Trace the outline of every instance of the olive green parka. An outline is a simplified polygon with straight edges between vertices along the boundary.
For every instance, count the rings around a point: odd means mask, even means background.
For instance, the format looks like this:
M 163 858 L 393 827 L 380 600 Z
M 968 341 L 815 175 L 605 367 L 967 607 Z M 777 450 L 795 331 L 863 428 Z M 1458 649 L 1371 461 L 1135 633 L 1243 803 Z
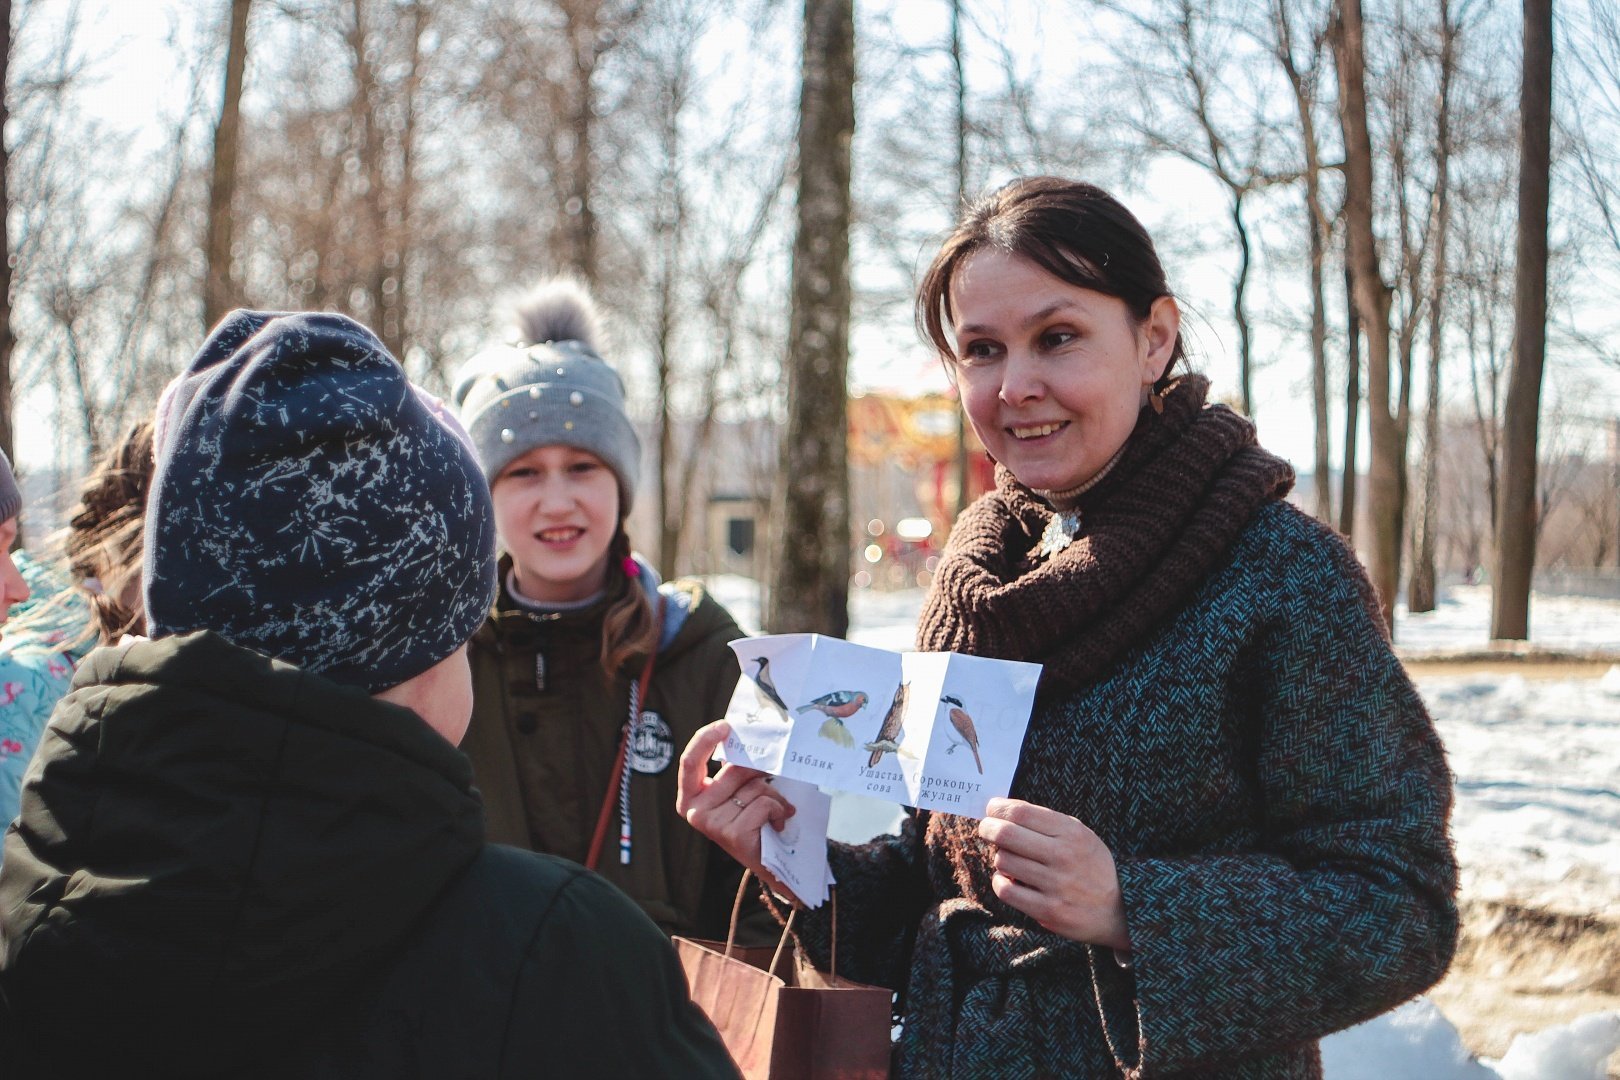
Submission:
M 642 564 L 637 584 L 615 573 L 603 598 L 583 609 L 539 613 L 517 605 L 503 584 L 494 612 L 472 639 L 470 650 L 474 684 L 474 712 L 463 746 L 485 803 L 489 839 L 584 862 L 607 791 L 619 741 L 629 714 L 631 680 L 641 674 L 643 661 L 635 661 L 608 681 L 599 665 L 603 620 L 608 607 L 629 588 L 638 586 L 663 599 L 664 625 L 655 666 L 627 763 L 630 770 L 631 848 L 629 863 L 620 862 L 620 807 L 612 809 L 597 871 L 628 894 L 666 933 L 724 939 L 742 870 L 738 864 L 678 816 L 676 802 L 680 753 L 698 728 L 723 716 L 739 675 L 738 661 L 727 643 L 744 635 L 729 613 L 694 580 L 659 585 L 652 569 Z M 750 944 L 776 940 L 778 928 L 751 900 L 738 932 Z M 501 581 L 507 582 L 511 564 L 509 556 L 501 559 Z

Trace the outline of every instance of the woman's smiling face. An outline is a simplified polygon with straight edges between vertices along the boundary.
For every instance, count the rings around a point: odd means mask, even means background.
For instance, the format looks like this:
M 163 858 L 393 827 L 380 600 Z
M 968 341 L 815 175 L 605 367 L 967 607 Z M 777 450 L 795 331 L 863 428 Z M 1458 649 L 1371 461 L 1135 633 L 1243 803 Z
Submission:
M 1167 369 L 1177 338 L 1179 311 L 1168 295 L 1155 300 L 1146 319 L 1136 319 L 1123 300 L 1060 280 L 1024 257 L 983 248 L 962 262 L 950 284 L 955 376 L 966 414 L 986 450 L 1024 485 L 1036 489 L 1067 492 L 1097 475 L 1128 440 L 1149 388 Z

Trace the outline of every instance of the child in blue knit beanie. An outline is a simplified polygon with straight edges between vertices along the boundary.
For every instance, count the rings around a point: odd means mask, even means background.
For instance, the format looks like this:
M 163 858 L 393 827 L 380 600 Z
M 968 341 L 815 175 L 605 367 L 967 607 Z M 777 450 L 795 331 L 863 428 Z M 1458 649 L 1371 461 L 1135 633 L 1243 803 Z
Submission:
M 735 1074 L 714 1030 L 691 1002 L 672 950 L 655 925 L 605 881 L 566 861 L 486 843 L 483 806 L 459 742 L 472 707 L 466 645 L 495 596 L 494 519 L 486 486 L 466 436 L 436 414 L 374 334 L 342 315 L 238 312 L 223 320 L 165 400 L 146 524 L 145 601 L 150 639 L 97 650 L 86 657 L 39 743 L 0 866 L 0 1076 L 492 1077 L 550 1075 L 561 1062 L 576 1075 L 729 1077 Z
M 11 607 L 29 600 L 29 588 L 11 555 L 12 550 L 17 540 L 22 497 L 9 460 L 0 450 L 0 623 L 4 623 Z

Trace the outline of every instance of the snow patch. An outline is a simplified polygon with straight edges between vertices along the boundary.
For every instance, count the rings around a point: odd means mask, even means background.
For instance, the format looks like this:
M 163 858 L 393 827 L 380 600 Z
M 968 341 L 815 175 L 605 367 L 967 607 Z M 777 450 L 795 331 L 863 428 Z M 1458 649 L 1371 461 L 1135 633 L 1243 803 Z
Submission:
M 1412 615 L 1401 602 L 1397 604 L 1394 637 L 1399 648 L 1417 650 L 1460 650 L 1485 647 L 1489 641 L 1491 589 L 1488 585 L 1454 585 L 1445 588 L 1435 611 Z M 1533 592 L 1530 607 L 1530 631 L 1533 644 L 1546 648 L 1572 650 L 1620 648 L 1620 601 L 1590 597 L 1549 595 Z
M 1502 1080 L 1606 1080 L 1608 1059 L 1620 1046 L 1620 1012 L 1610 1011 L 1580 1017 L 1567 1024 L 1517 1036 L 1495 1068 Z
M 1324 1039 L 1321 1044 L 1325 1080 L 1388 1080 L 1406 1078 L 1429 1080 L 1606 1080 L 1608 1059 L 1620 1046 L 1620 1012 L 1590 1013 L 1569 1023 L 1517 1036 L 1500 1062 L 1481 1061 L 1469 1055 L 1456 1029 L 1427 997 L 1421 997 L 1393 1011 Z
M 1325 1080 L 1390 1080 L 1399 1076 L 1429 1080 L 1501 1080 L 1498 1073 L 1475 1060 L 1465 1048 L 1456 1029 L 1427 997 L 1421 997 L 1393 1011 L 1324 1039 L 1321 1044 Z

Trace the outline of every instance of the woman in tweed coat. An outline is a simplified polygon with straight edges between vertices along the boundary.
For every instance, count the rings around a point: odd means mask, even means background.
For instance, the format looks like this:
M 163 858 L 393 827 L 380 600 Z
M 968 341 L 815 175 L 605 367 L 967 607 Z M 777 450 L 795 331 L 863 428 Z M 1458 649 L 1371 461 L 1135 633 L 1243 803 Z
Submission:
M 1149 237 L 1124 207 L 1091 185 L 1039 177 L 1013 183 L 972 208 L 937 257 L 919 289 L 919 321 L 956 380 L 969 421 L 998 465 L 998 485 L 958 520 L 919 626 L 919 646 L 1043 663 L 1041 685 L 1010 799 L 993 801 L 984 820 L 914 812 L 897 835 L 829 849 L 841 901 L 839 974 L 897 989 L 896 1075 L 907 1077 L 1212 1077 L 1275 1080 L 1320 1077 L 1319 1037 L 1393 1007 L 1441 977 L 1456 945 L 1455 865 L 1447 833 L 1450 777 L 1429 717 L 1391 650 L 1369 582 L 1341 538 L 1283 501 L 1293 470 L 1256 445 L 1248 420 L 1206 400 L 1207 380 L 1173 373 L 1182 356 L 1178 312 Z M 726 731 L 722 723 L 699 733 L 683 759 L 682 813 L 758 873 L 758 829 L 789 811 L 759 773 L 728 766 L 709 779 L 701 766 Z M 804 945 L 821 965 L 829 960 L 828 906 L 799 916 Z

